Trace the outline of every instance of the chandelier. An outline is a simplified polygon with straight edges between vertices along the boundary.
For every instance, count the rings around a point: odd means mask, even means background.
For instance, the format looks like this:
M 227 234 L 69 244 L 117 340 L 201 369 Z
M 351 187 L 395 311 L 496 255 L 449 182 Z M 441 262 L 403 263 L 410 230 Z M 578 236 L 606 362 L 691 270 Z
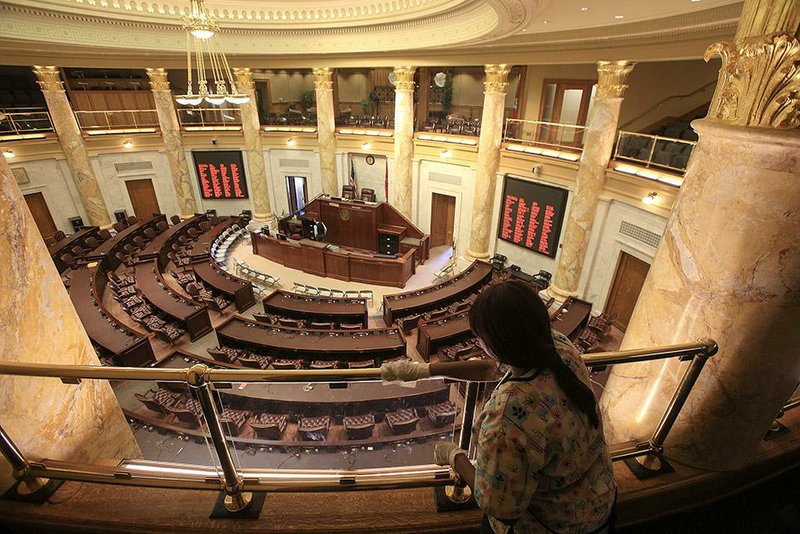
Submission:
M 186 46 L 188 82 L 186 94 L 176 95 L 175 99 L 178 104 L 195 106 L 205 101 L 213 105 L 221 105 L 226 102 L 239 105 L 249 102 L 250 97 L 239 90 L 236 85 L 225 54 L 217 49 L 214 37 L 220 31 L 217 21 L 205 7 L 202 0 L 191 0 L 191 13 L 183 19 L 187 42 Z M 197 85 L 197 93 L 194 92 L 194 83 L 192 58 L 194 54 Z M 213 77 L 213 87 L 209 87 L 209 81 L 206 77 L 206 69 L 210 69 Z

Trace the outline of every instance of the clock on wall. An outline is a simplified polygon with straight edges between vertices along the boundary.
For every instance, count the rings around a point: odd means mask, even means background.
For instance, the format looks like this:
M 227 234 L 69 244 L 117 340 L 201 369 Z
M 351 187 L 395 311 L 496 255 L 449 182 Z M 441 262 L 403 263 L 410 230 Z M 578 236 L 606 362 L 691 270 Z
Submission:
M 368 165 L 372 165 L 375 163 L 375 159 L 374 156 L 371 155 L 367 155 L 366 158 L 366 162 Z

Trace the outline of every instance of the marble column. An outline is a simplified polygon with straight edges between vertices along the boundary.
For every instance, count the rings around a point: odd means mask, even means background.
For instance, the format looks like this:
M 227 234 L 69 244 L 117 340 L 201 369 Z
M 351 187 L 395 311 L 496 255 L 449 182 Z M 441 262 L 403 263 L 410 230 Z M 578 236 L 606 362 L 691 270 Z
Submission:
M 65 92 L 59 68 L 51 66 L 35 66 L 33 70 L 36 75 L 43 94 L 57 135 L 85 211 L 89 220 L 86 224 L 101 226 L 110 225 L 112 222 L 91 163 L 79 126 Z
M 598 65 L 598 81 L 590 115 L 587 120 L 583 149 L 576 178 L 576 184 L 553 283 L 548 290 L 554 296 L 562 299 L 572 295 L 576 295 L 600 195 L 604 187 L 607 167 L 611 157 L 617 134 L 618 121 L 624 94 L 627 88 L 626 81 L 635 64 L 623 61 L 613 62 L 600 61 Z
M 486 77 L 481 125 L 475 182 L 475 190 L 469 246 L 465 254 L 468 259 L 489 259 L 489 236 L 500 156 L 500 149 L 502 141 L 504 112 L 506 91 L 508 84 L 507 80 L 510 66 L 505 64 L 487 64 L 485 68 Z
M 334 196 L 339 195 L 337 173 L 336 157 L 335 116 L 333 96 L 333 69 L 327 68 L 313 68 L 316 104 L 318 139 L 320 155 L 320 164 L 323 193 Z
M 705 59 L 718 55 L 723 59 L 717 89 L 706 118 L 692 123 L 699 136 L 679 195 L 625 335 L 622 348 L 646 347 L 710 337 L 718 341 L 720 352 L 708 362 L 666 442 L 665 456 L 709 471 L 735 469 L 747 464 L 800 377 L 800 327 L 800 210 L 797 203 L 800 198 L 800 93 L 798 24 L 799 0 L 753 1 L 745 2 L 736 42 L 710 45 Z M 601 400 L 610 442 L 646 437 L 660 418 L 686 364 L 671 360 L 614 367 Z M 759 35 L 751 35 L 746 28 L 757 28 Z
M 181 217 L 188 218 L 197 212 L 197 205 L 192 188 L 188 165 L 183 144 L 181 131 L 174 100 L 169 83 L 166 70 L 162 68 L 148 68 L 146 71 L 149 78 L 163 140 Z
M 249 179 L 249 183 L 252 193 L 254 209 L 253 220 L 260 223 L 274 224 L 274 217 L 269 194 L 268 181 L 264 159 L 261 137 L 261 130 L 255 92 L 255 86 L 250 68 L 235 68 L 237 91 L 250 97 L 249 101 L 241 105 L 242 128 L 245 146 L 246 162 Z
M 404 66 L 394 68 L 395 80 L 394 86 L 395 90 L 394 158 L 391 178 L 393 183 L 393 198 L 391 204 L 407 217 L 411 218 L 412 206 L 412 168 L 414 121 L 414 81 L 415 67 Z
M 49 255 L 5 158 L 0 154 L 0 225 L 4 230 L 0 235 L 0 359 L 10 362 L 92 365 L 101 365 Z M 62 384 L 58 379 L 0 375 L 0 423 L 23 453 L 31 460 L 46 458 L 91 463 L 103 459 L 121 460 L 140 456 L 140 452 L 108 381 L 86 380 L 77 385 Z M 10 467 L 0 455 L 0 493 L 13 484 Z

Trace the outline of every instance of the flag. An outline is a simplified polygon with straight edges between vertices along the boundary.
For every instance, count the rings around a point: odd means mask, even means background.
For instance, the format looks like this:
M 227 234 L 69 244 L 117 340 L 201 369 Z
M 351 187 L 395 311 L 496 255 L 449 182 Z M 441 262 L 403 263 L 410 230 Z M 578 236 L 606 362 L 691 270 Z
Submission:
M 385 201 L 388 202 L 389 200 L 389 184 L 388 163 L 388 158 L 386 158 L 385 169 L 385 183 L 384 181 L 385 189 Z
M 353 160 L 351 157 L 351 168 L 350 172 L 349 185 L 351 185 L 356 193 L 356 197 L 357 195 L 357 189 L 358 191 L 357 185 L 356 174 Z

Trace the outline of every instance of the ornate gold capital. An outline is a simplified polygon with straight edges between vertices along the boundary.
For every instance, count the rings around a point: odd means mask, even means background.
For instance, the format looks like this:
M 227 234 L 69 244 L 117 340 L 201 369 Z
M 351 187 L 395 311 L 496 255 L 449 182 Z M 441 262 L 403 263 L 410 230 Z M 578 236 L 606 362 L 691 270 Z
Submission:
M 316 90 L 333 90 L 333 70 L 327 67 L 322 68 L 313 68 L 314 82 L 314 86 Z
M 64 90 L 63 82 L 61 78 L 60 70 L 54 66 L 34 66 L 33 70 L 38 80 L 39 85 L 43 91 L 57 91 Z
M 510 66 L 506 64 L 487 64 L 485 66 L 486 80 L 484 84 L 484 93 L 505 93 L 508 86 L 507 78 L 510 71 Z
M 238 90 L 245 93 L 255 91 L 255 83 L 253 79 L 251 70 L 248 68 L 234 68 L 234 74 L 236 78 L 236 85 Z
M 170 90 L 170 85 L 167 76 L 167 71 L 163 68 L 147 68 L 146 72 L 149 78 L 151 89 L 156 90 Z
M 416 67 L 409 66 L 394 67 L 395 80 L 394 85 L 395 91 L 413 91 L 415 87 L 414 78 Z
M 599 61 L 597 64 L 598 76 L 598 81 L 596 93 L 596 97 L 601 98 L 622 98 L 628 86 L 626 83 L 628 75 L 631 73 L 636 63 L 627 61 L 617 61 L 613 62 L 607 61 Z
M 785 34 L 776 33 L 744 39 L 738 43 L 715 43 L 708 48 L 704 56 L 706 62 L 718 54 L 723 62 L 719 74 L 717 90 L 710 106 L 708 117 L 735 125 L 789 129 L 800 127 L 800 43 L 798 39 Z

